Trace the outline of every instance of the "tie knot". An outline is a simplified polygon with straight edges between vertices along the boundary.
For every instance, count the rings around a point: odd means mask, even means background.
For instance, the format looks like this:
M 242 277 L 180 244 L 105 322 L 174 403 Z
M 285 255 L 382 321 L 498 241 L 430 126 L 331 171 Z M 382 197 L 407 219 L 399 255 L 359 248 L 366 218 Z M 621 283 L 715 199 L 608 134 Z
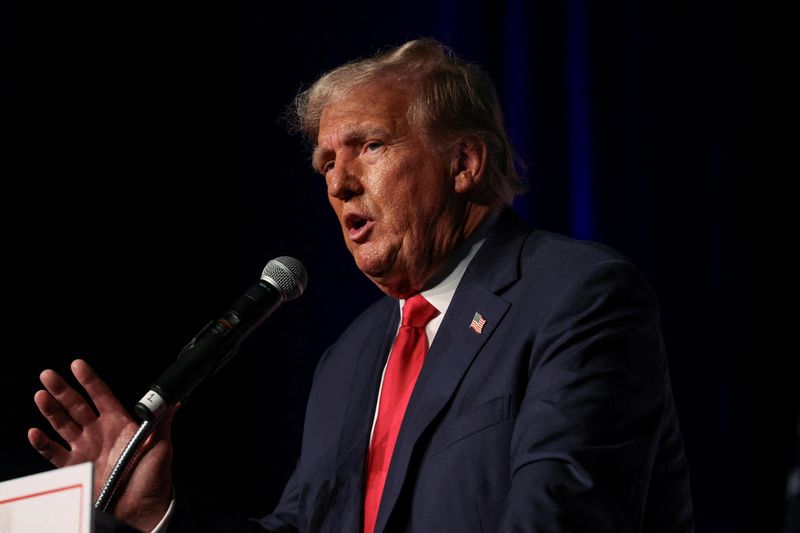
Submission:
M 404 304 L 402 312 L 402 326 L 407 327 L 425 327 L 429 321 L 435 317 L 440 312 L 419 293 L 407 299 Z

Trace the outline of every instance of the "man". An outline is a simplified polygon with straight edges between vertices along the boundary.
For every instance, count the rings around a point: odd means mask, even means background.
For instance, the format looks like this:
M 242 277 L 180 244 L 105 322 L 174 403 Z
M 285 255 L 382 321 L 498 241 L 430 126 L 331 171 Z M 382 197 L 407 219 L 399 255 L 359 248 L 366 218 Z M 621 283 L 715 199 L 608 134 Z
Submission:
M 148 532 L 168 514 L 168 531 L 390 531 L 682 532 L 693 530 L 687 468 L 672 399 L 654 296 L 640 274 L 623 258 L 605 247 L 527 228 L 507 207 L 520 188 L 493 86 L 481 70 L 461 62 L 435 41 L 418 39 L 377 57 L 345 65 L 325 75 L 295 101 L 299 127 L 314 144 L 313 167 L 325 177 L 329 198 L 357 267 L 387 295 L 357 318 L 320 359 L 308 403 L 300 461 L 274 513 L 254 523 L 234 525 L 171 497 L 169 421 L 165 422 L 115 508 L 115 515 Z M 93 459 L 101 481 L 135 425 L 107 388 L 84 362 L 75 362 L 72 370 L 97 406 L 99 417 L 51 370 L 41 375 L 46 389 L 34 397 L 41 411 L 72 447 L 69 453 L 37 430 L 30 431 L 31 444 L 57 466 Z

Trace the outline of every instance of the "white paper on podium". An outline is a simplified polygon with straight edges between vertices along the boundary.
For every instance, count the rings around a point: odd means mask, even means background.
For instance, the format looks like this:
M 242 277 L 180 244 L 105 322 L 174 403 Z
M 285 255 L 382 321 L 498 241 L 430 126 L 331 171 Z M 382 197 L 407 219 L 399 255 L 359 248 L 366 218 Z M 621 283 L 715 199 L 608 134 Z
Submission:
M 92 533 L 93 466 L 90 462 L 11 480 L 0 483 L 0 533 Z

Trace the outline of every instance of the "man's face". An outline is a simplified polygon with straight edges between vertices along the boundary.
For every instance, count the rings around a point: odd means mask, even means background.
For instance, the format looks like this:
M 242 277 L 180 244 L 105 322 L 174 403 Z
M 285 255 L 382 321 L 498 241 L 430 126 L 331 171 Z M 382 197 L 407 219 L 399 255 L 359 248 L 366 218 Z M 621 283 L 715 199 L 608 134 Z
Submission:
M 454 190 L 450 157 L 437 153 L 422 131 L 410 125 L 407 116 L 408 92 L 383 84 L 374 84 L 359 89 L 327 106 L 321 115 L 317 147 L 314 153 L 314 166 L 326 179 L 329 200 L 339 220 L 346 244 L 360 270 L 385 292 L 396 297 L 405 297 L 420 291 L 442 265 L 447 255 L 462 239 L 460 228 L 464 202 Z

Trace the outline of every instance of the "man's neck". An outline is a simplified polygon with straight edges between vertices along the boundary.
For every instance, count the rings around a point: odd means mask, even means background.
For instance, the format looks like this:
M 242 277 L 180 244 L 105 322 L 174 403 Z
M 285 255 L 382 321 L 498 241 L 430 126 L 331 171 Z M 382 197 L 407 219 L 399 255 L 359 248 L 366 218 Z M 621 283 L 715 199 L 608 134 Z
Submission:
M 467 256 L 473 256 L 479 246 L 475 245 L 482 242 L 500 217 L 501 209 L 488 214 L 477 227 L 455 250 L 449 254 L 443 265 L 436 274 L 428 281 L 420 292 L 428 291 L 435 288 L 446 281 Z

